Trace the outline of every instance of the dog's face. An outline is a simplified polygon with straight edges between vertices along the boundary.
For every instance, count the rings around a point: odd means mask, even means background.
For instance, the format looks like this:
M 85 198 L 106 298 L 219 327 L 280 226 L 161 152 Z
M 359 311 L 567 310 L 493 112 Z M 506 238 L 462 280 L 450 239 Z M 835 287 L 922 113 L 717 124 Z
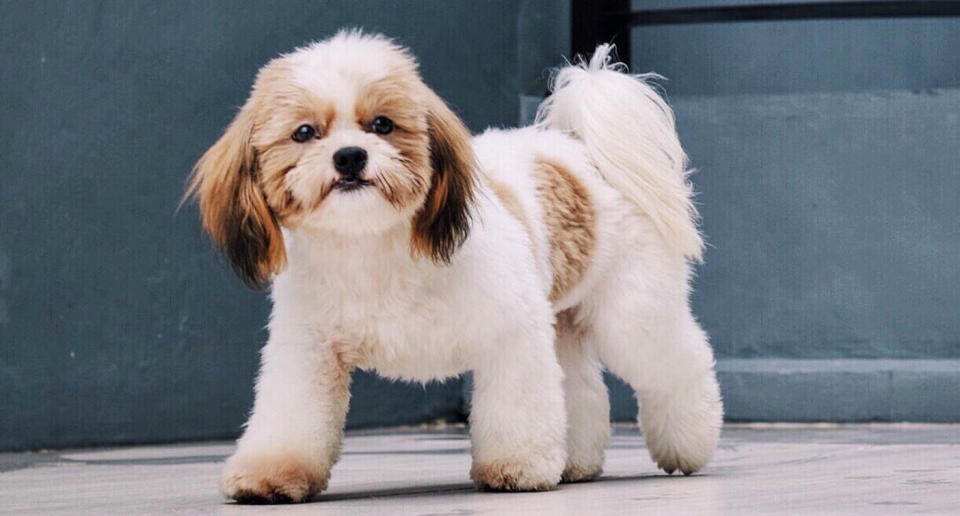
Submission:
M 467 129 L 445 104 L 419 78 L 416 63 L 407 52 L 384 38 L 343 32 L 332 38 L 275 59 L 260 69 L 250 97 L 222 137 L 197 163 L 187 194 L 198 197 L 204 226 L 241 276 L 250 286 L 261 286 L 284 266 L 285 254 L 280 226 L 317 228 L 347 235 L 376 234 L 408 224 L 412 252 L 445 263 L 467 235 L 473 190 L 474 162 Z

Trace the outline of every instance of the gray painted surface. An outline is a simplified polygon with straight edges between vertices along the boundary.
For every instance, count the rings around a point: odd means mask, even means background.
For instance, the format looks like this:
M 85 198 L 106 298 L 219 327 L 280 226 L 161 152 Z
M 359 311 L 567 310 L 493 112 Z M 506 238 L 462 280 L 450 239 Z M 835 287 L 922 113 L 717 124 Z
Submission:
M 263 294 L 245 290 L 201 234 L 193 205 L 174 214 L 188 171 L 201 152 L 213 143 L 245 98 L 257 68 L 277 54 L 346 26 L 360 26 L 394 35 L 420 57 L 424 77 L 476 131 L 489 125 L 513 125 L 519 111 L 518 10 L 557 2 L 419 2 L 215 1 L 156 2 L 120 1 L 0 2 L 0 175 L 0 443 L 0 449 L 235 436 L 250 404 L 258 349 L 263 343 L 268 304 Z M 436 418 L 462 418 L 457 381 L 428 387 L 389 385 L 362 374 L 356 381 L 351 425 L 413 423 Z
M 711 245 L 696 281 L 694 307 L 721 357 L 793 357 L 960 358 L 960 278 L 960 203 L 956 202 L 960 186 L 960 90 L 848 93 L 675 98 L 680 133 L 698 173 L 694 176 L 705 232 Z
M 542 97 L 546 92 L 546 87 L 550 74 L 550 70 L 564 63 L 564 58 L 568 55 L 571 42 L 569 26 L 570 22 L 570 9 L 569 2 L 564 0 L 527 0 L 519 2 L 518 27 L 518 60 L 520 87 L 520 94 L 538 97 Z M 521 121 L 525 118 L 521 109 Z
M 754 358 L 750 359 L 720 359 L 717 365 L 718 379 L 721 385 L 726 421 L 808 422 L 900 422 L 905 421 L 960 422 L 960 359 L 804 359 Z M 614 376 L 608 375 L 607 380 L 611 398 L 611 419 L 615 421 L 635 421 L 637 416 L 637 404 L 630 388 Z
M 640 27 L 632 30 L 632 53 L 634 69 L 643 72 L 653 70 L 669 78 L 667 89 L 671 96 L 848 91 L 865 91 L 883 89 L 960 88 L 960 19 L 922 19 L 873 19 L 722 23 Z
M 795 357 L 957 358 L 960 354 L 960 270 L 956 265 L 960 244 L 960 203 L 956 202 L 960 184 L 960 18 L 755 22 L 643 27 L 632 30 L 634 69 L 667 75 L 666 89 L 677 111 L 679 130 L 697 173 L 694 177 L 710 247 L 694 293 L 695 306 L 721 357 Z M 665 7 L 662 2 L 634 2 L 636 7 Z M 694 2 L 717 5 L 736 2 Z
M 846 359 L 830 360 L 730 359 L 719 363 L 719 379 L 723 389 L 726 419 L 732 421 L 786 421 L 805 422 L 828 421 L 910 421 L 953 422 L 960 421 L 960 359 L 925 360 L 919 359 Z

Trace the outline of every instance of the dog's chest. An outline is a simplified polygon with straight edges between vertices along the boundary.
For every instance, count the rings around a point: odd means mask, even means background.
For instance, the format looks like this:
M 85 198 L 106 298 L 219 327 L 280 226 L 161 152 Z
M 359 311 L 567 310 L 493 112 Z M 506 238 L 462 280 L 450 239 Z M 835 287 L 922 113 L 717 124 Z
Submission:
M 469 337 L 470 327 L 461 322 L 455 312 L 455 305 L 435 278 L 433 283 L 424 282 L 412 274 L 389 274 L 373 272 L 369 274 L 318 275 L 311 290 L 309 317 L 313 326 L 330 337 L 362 368 L 375 370 L 388 376 L 413 380 L 423 380 L 458 374 L 464 369 L 459 350 L 464 339 Z

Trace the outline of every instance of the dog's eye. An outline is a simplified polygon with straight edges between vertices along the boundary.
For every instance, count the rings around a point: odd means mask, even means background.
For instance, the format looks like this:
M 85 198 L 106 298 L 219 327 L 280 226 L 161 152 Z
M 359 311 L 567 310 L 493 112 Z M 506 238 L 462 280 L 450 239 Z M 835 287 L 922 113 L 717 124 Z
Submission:
M 379 134 L 387 134 L 393 131 L 394 126 L 392 120 L 386 117 L 382 116 L 377 116 L 373 121 L 371 125 L 373 131 Z
M 298 127 L 292 135 L 292 139 L 298 143 L 302 143 L 307 141 L 315 137 L 316 133 L 316 129 L 312 126 L 307 124 L 305 124 Z

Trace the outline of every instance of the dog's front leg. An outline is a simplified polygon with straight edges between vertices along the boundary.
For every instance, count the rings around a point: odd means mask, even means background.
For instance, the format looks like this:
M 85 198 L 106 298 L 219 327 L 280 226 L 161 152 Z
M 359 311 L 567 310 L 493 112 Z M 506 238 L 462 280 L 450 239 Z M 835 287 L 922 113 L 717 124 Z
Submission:
M 326 488 L 331 468 L 338 459 L 349 398 L 350 367 L 344 363 L 334 343 L 318 342 L 304 331 L 302 335 L 272 335 L 262 352 L 260 373 L 257 381 L 254 408 L 234 454 L 226 463 L 221 480 L 221 489 L 226 496 L 242 503 L 278 503 L 307 501 L 314 495 Z
M 471 406 L 470 423 L 473 451 L 472 479 L 479 489 L 514 491 L 548 490 L 557 487 L 566 461 L 565 435 L 566 431 L 566 417 L 562 387 L 562 371 L 553 348 L 554 332 L 548 320 L 541 327 L 522 333 L 499 345 L 482 359 L 473 370 L 474 386 Z

